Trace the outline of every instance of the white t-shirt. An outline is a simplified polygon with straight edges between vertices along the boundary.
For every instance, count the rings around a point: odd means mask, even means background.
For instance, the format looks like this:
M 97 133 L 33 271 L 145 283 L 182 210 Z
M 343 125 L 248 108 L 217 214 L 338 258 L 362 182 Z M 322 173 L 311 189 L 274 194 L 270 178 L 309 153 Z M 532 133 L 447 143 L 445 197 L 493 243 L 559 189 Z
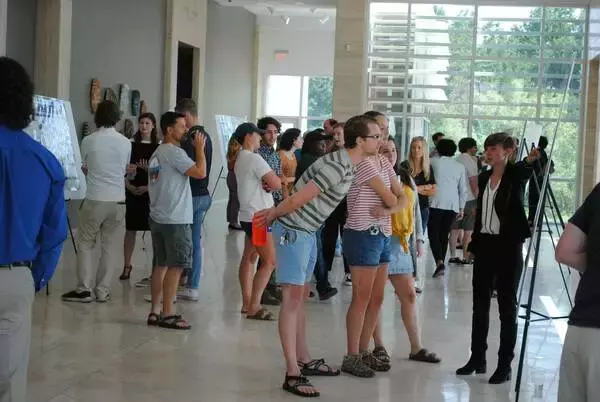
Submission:
M 501 181 L 498 182 L 495 188 L 491 188 L 491 177 L 484 191 L 482 202 L 482 224 L 481 233 L 496 235 L 500 234 L 500 222 L 495 207 L 495 201 L 498 188 L 500 187 Z
M 150 201 L 150 216 L 153 221 L 162 224 L 193 224 L 193 204 L 189 177 L 184 174 L 195 164 L 181 147 L 171 144 L 161 144 L 150 158 L 148 169 L 149 179 L 148 189 Z
M 254 213 L 264 209 L 272 207 L 274 203 L 272 194 L 266 192 L 263 188 L 262 177 L 272 170 L 265 160 L 258 154 L 245 150 L 241 150 L 236 161 L 234 171 L 236 176 L 238 197 L 240 205 L 239 218 L 240 222 L 251 222 Z
M 464 165 L 466 173 L 467 181 L 467 201 L 471 201 L 476 199 L 476 197 L 473 193 L 470 183 L 470 178 L 478 176 L 478 170 L 477 163 L 474 157 L 467 153 L 462 153 L 455 159 Z
M 125 198 L 125 190 L 124 183 L 127 166 L 130 162 L 132 148 L 130 140 L 112 128 L 102 128 L 83 139 L 81 145 L 82 163 L 88 167 L 87 180 L 87 191 L 86 198 L 90 200 L 109 202 L 123 202 Z

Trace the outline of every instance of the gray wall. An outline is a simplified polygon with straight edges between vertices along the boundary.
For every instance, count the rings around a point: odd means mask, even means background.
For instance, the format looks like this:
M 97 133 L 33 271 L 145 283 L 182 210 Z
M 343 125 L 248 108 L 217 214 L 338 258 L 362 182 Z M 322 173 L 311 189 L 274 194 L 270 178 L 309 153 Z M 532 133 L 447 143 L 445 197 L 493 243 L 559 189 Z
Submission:
M 214 116 L 219 115 L 246 116 L 251 119 L 253 96 L 254 62 L 254 41 L 256 22 L 256 16 L 240 7 L 219 6 L 213 0 L 209 0 L 208 7 L 206 63 L 203 122 L 211 136 L 214 148 L 210 187 L 216 184 L 220 168 L 223 166 Z M 222 180 L 219 184 L 215 199 L 223 199 L 227 197 L 226 181 Z
M 8 0 L 7 35 L 6 52 L 7 56 L 16 60 L 22 64 L 30 75 L 33 77 L 35 50 L 35 34 L 36 12 L 36 0 Z
M 71 82 L 71 100 L 77 132 L 81 133 L 82 122 L 88 122 L 94 128 L 89 98 L 91 79 L 98 78 L 103 88 L 112 87 L 118 94 L 119 84 L 127 84 L 132 89 L 138 89 L 148 106 L 148 111 L 155 113 L 157 117 L 161 114 L 165 32 L 165 17 L 166 9 L 165 0 L 75 0 L 73 4 Z M 124 117 L 130 117 L 130 107 Z

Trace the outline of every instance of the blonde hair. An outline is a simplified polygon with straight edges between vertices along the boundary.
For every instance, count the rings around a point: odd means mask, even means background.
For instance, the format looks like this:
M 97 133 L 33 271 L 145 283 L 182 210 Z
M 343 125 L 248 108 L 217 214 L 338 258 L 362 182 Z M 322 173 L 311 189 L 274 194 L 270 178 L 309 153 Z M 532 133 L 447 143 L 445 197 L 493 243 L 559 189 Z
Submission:
M 427 181 L 430 177 L 430 163 L 426 140 L 422 137 L 418 136 L 419 137 L 413 137 L 411 140 L 409 149 L 408 162 L 410 170 L 410 174 L 414 177 L 414 174 L 417 170 L 417 164 L 420 163 L 421 164 L 420 169 L 423 173 Z M 413 154 L 413 144 L 416 142 L 421 142 L 423 153 L 422 159 L 420 161 L 416 161 L 416 159 Z
M 226 157 L 227 159 L 228 167 L 233 170 L 238 155 L 241 149 L 242 149 L 242 145 L 232 136 L 229 141 L 228 146 Z

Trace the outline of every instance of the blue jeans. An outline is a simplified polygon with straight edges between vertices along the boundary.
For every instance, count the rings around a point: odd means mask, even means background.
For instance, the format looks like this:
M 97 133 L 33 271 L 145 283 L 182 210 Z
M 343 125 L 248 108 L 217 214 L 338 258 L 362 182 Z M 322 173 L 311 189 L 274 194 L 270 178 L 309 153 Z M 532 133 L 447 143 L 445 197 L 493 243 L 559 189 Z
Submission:
M 192 268 L 187 280 L 187 288 L 192 289 L 199 289 L 202 270 L 202 252 L 201 239 L 202 223 L 205 215 L 211 205 L 212 199 L 210 195 L 201 196 L 193 197 L 193 218 L 192 231 L 193 253 Z

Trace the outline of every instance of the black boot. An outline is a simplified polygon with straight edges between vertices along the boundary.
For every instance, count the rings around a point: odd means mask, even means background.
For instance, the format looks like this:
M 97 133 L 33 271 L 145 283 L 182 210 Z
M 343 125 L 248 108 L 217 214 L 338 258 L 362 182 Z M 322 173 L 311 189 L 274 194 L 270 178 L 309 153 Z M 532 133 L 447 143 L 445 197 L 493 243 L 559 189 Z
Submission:
M 487 369 L 487 365 L 485 359 L 478 359 L 471 357 L 467 364 L 456 371 L 456 375 L 472 375 L 473 373 L 480 374 L 485 374 Z
M 510 364 L 506 365 L 507 364 L 499 364 L 498 367 L 489 380 L 489 384 L 502 384 L 511 380 L 511 376 L 512 372 Z

